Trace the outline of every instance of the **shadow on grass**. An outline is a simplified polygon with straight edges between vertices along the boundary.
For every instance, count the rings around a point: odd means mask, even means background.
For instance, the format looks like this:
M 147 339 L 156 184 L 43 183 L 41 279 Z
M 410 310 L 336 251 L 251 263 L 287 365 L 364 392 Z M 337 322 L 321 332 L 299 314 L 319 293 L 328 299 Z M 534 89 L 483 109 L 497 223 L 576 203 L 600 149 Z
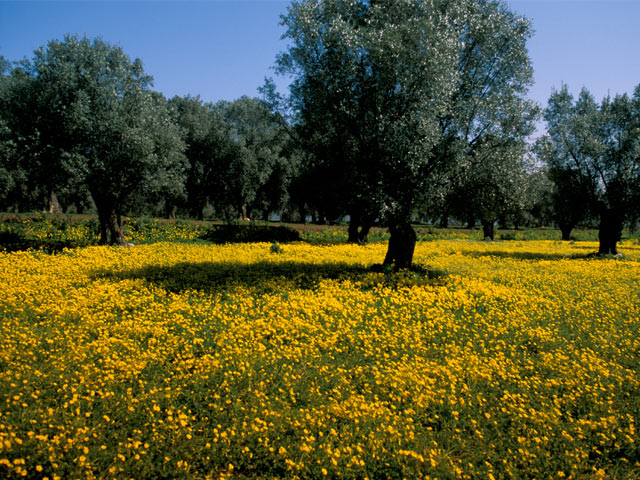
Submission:
M 593 253 L 587 254 L 573 254 L 551 253 L 529 252 L 494 251 L 481 252 L 468 250 L 463 250 L 461 254 L 475 258 L 490 257 L 509 258 L 521 260 L 557 260 L 580 259 L 594 258 Z
M 38 250 L 45 253 L 58 253 L 65 249 L 75 248 L 88 245 L 91 242 L 50 238 L 40 239 L 29 238 L 20 234 L 12 232 L 0 232 L 0 251 L 4 251 L 8 253 L 13 252 L 31 250 Z
M 277 263 L 262 261 L 249 264 L 242 264 L 227 262 L 186 262 L 168 266 L 148 266 L 143 268 L 121 272 L 102 271 L 96 273 L 95 277 L 118 280 L 131 279 L 141 279 L 169 291 L 177 293 L 189 290 L 196 290 L 214 293 L 222 292 L 241 287 L 247 287 L 258 293 L 276 293 L 294 289 L 316 289 L 322 280 L 330 280 L 358 282 L 358 288 L 367 290 L 382 286 L 394 288 L 416 285 L 444 285 L 447 276 L 446 272 L 419 267 L 412 271 L 386 272 L 377 272 L 374 267 L 355 266 L 340 262 L 336 263 L 317 264 L 302 262 L 289 262 Z

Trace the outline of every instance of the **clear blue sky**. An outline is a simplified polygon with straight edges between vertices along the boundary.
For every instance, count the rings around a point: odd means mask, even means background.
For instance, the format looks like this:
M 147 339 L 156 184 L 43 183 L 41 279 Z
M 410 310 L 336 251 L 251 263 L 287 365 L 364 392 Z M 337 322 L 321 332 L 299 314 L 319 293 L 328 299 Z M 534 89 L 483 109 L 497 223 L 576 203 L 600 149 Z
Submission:
M 278 16 L 286 11 L 287 1 L 266 0 L 204 1 L 14 1 L 0 0 L 0 54 L 12 61 L 31 56 L 34 49 L 52 39 L 59 39 L 66 33 L 85 34 L 90 37 L 100 36 L 110 43 L 120 45 L 130 57 L 139 57 L 155 80 L 155 88 L 169 97 L 176 95 L 200 95 L 205 101 L 232 100 L 243 95 L 255 96 L 265 76 L 274 76 L 272 68 L 277 53 L 285 48 L 285 43 L 279 39 L 283 32 Z M 599 100 L 608 93 L 631 93 L 640 80 L 640 0 L 508 0 L 509 7 L 532 20 L 536 32 L 529 45 L 535 71 L 535 82 L 530 97 L 544 105 L 552 89 L 566 83 L 575 94 L 585 85 Z M 277 84 L 283 88 L 287 83 L 281 79 Z

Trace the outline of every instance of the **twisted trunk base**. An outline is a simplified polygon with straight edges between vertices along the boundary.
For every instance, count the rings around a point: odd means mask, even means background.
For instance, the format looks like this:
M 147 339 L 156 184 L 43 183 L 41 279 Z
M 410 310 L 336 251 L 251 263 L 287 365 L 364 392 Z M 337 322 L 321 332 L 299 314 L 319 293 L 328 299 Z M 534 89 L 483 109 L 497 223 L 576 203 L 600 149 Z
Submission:
M 495 233 L 494 232 L 494 222 L 491 220 L 482 220 L 483 234 L 484 238 L 487 239 L 494 240 Z
M 348 231 L 348 242 L 351 243 L 363 244 L 367 242 L 368 234 L 372 226 L 371 222 L 364 220 L 360 216 L 356 215 L 352 215 L 349 222 Z
M 409 222 L 394 222 L 389 225 L 390 236 L 387 253 L 383 265 L 388 266 L 393 265 L 394 269 L 410 269 L 414 253 L 417 236 L 414 230 Z
M 571 240 L 570 234 L 573 229 L 573 225 L 569 225 L 564 224 L 560 225 L 559 224 L 560 231 L 561 229 L 562 239 L 563 241 L 567 241 Z
M 98 214 L 100 225 L 100 245 L 113 245 L 126 246 L 127 244 L 124 235 L 122 231 L 121 218 L 115 205 L 102 205 L 98 207 Z
M 623 224 L 623 218 L 618 212 L 612 209 L 604 209 L 601 213 L 601 219 L 599 229 L 599 248 L 598 255 L 618 255 L 617 244 L 621 239 Z

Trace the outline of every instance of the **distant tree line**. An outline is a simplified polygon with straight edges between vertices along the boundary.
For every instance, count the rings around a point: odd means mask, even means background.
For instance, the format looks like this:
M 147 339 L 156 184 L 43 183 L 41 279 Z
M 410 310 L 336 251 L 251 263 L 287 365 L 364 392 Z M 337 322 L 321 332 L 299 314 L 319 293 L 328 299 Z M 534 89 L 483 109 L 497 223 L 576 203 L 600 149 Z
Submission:
M 411 222 L 437 220 L 444 226 L 454 219 L 471 227 L 480 224 L 486 237 L 493 238 L 495 224 L 512 227 L 557 224 L 566 240 L 577 225 L 599 225 L 601 253 L 615 253 L 623 226 L 637 221 L 640 208 L 640 85 L 631 97 L 622 95 L 596 102 L 585 89 L 575 101 L 565 86 L 552 94 L 544 111 L 526 97 L 534 75 L 525 45 L 532 33 L 529 21 L 511 12 L 503 2 L 482 0 L 385 2 L 333 0 L 293 1 L 282 21 L 290 47 L 276 58 L 277 72 L 293 79 L 286 98 L 277 93 L 273 81 L 267 80 L 260 90 L 262 97 L 207 103 L 194 96 L 167 98 L 152 89 L 152 80 L 138 59 L 132 61 L 122 50 L 101 40 L 68 35 L 36 50 L 33 57 L 13 64 L 0 58 L 0 211 L 23 211 L 37 209 L 95 211 L 100 219 L 102 243 L 122 244 L 121 214 L 126 213 L 173 216 L 267 219 L 274 214 L 283 220 L 322 223 L 349 219 L 349 241 L 362 243 L 373 224 L 387 226 L 392 234 L 385 263 L 402 269 L 411 266 L 416 237 Z M 548 131 L 532 146 L 528 141 L 542 112 Z

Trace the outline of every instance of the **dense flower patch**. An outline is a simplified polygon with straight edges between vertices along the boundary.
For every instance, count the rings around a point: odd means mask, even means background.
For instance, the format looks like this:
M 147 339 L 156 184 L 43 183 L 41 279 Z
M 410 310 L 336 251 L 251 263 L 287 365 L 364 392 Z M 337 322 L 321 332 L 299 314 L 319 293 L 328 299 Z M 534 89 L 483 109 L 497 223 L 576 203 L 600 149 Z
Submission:
M 624 244 L 622 259 L 598 259 L 585 256 L 597 248 L 595 243 L 451 241 L 419 242 L 415 257 L 422 271 L 387 274 L 370 272 L 367 267 L 383 258 L 386 246 L 315 246 L 288 243 L 275 254 L 268 243 L 215 246 L 165 242 L 129 248 L 87 247 L 49 256 L 39 252 L 0 253 L 0 477 L 59 478 L 486 478 L 640 478 L 639 418 L 640 407 L 640 246 Z

